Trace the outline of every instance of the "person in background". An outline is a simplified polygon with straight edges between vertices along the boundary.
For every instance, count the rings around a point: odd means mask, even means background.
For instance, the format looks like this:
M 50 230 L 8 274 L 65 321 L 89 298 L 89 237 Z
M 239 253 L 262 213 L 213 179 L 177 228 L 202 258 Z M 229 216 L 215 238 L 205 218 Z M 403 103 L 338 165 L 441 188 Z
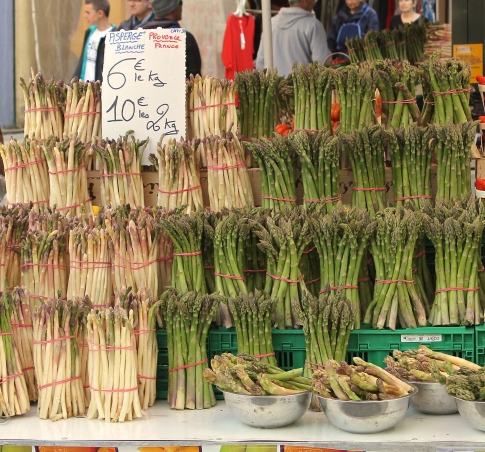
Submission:
M 326 35 L 322 24 L 312 13 L 316 0 L 289 0 L 290 7 L 281 8 L 276 16 L 271 19 L 272 26 L 273 58 L 274 67 L 278 69 L 278 75 L 286 76 L 292 72 L 293 63 L 308 65 L 314 61 L 322 63 L 330 53 L 326 44 Z M 260 42 L 256 60 L 256 68 L 264 69 L 264 43 Z
M 396 29 L 406 24 L 410 24 L 419 23 L 426 18 L 415 11 L 417 0 L 399 0 L 399 6 L 401 13 L 393 16 L 390 23 L 390 29 Z
M 141 27 L 146 23 L 154 19 L 154 14 L 149 0 L 128 0 L 130 8 L 132 14 L 130 18 L 122 22 L 118 28 L 118 30 L 134 30 Z
M 109 22 L 110 4 L 108 0 L 85 0 L 85 8 L 84 17 L 90 26 L 85 33 L 82 52 L 76 69 L 74 75 L 80 79 L 86 81 L 102 81 L 102 73 L 104 58 L 105 38 L 108 32 L 114 30 L 115 26 Z
M 346 39 L 358 37 L 362 37 L 371 29 L 379 31 L 379 22 L 377 14 L 370 6 L 360 0 L 345 0 L 345 4 L 333 19 L 331 25 L 327 40 L 328 46 L 331 52 L 340 52 L 348 54 L 348 50 L 345 44 Z
M 154 29 L 159 27 L 164 28 L 181 28 L 179 22 L 182 18 L 182 0 L 150 0 L 155 18 L 142 26 L 143 29 Z M 196 75 L 201 73 L 201 58 L 199 48 L 194 36 L 190 32 L 186 31 L 186 78 L 190 78 L 190 74 Z

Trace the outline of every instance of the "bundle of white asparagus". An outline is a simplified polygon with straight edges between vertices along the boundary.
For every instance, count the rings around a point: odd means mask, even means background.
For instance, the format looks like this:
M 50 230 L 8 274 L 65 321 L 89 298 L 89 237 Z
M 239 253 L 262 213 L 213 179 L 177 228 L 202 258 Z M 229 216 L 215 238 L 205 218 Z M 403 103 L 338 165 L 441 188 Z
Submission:
M 51 232 L 38 230 L 29 230 L 26 235 L 21 245 L 21 285 L 25 287 L 29 296 L 30 312 L 33 313 L 40 303 L 41 299 L 50 300 L 61 298 L 65 298 L 67 293 L 68 271 L 68 258 L 66 255 L 66 234 L 57 230 Z
M 93 146 L 97 144 L 102 135 L 101 130 L 101 85 L 99 81 L 94 82 L 92 81 L 85 82 L 74 78 L 70 84 L 66 85 L 66 103 L 64 117 L 64 134 L 69 135 L 72 133 L 77 133 L 81 141 L 92 144 L 86 153 L 86 159 L 85 163 L 87 168 L 91 169 L 91 161 L 94 153 Z
M 136 294 L 130 293 L 130 289 L 123 288 L 116 296 L 116 305 L 123 308 L 128 312 L 133 310 L 136 343 L 138 392 L 142 409 L 145 410 L 154 404 L 156 397 L 156 387 L 157 369 L 158 347 L 156 335 L 156 315 L 159 310 L 161 302 L 156 302 L 147 296 L 145 291 L 141 291 Z
M 112 265 L 112 281 L 114 293 L 119 292 L 124 287 L 131 287 L 134 292 L 145 289 L 151 297 L 157 299 L 163 287 L 164 282 L 160 276 L 160 261 L 166 257 L 159 255 L 160 245 L 160 229 L 158 225 L 161 217 L 164 213 L 162 209 L 152 209 L 151 213 L 139 208 L 130 212 L 129 206 L 105 211 L 106 219 L 105 223 L 107 232 L 109 236 L 109 246 Z
M 89 379 L 91 398 L 87 414 L 88 419 L 103 419 L 107 422 L 122 422 L 142 416 L 137 380 L 137 364 L 135 339 L 133 321 L 133 312 L 128 313 L 122 308 L 110 308 L 101 310 L 92 310 L 87 317 L 88 340 L 89 346 Z
M 61 138 L 63 134 L 63 115 L 62 111 L 66 95 L 66 89 L 63 82 L 57 82 L 52 79 L 47 82 L 39 72 L 36 76 L 32 69 L 31 78 L 27 84 L 24 79 L 20 77 L 20 83 L 24 97 L 25 108 L 24 135 L 31 138 L 42 139 L 46 139 L 53 136 Z
M 55 208 L 69 217 L 85 214 L 92 215 L 92 207 L 87 185 L 87 176 L 85 162 L 85 156 L 89 146 L 79 140 L 75 134 L 68 136 L 59 141 L 54 139 L 49 140 L 42 147 L 47 159 L 49 170 L 50 192 L 49 206 Z
M 20 354 L 23 350 L 19 350 L 13 336 L 11 321 L 14 308 L 12 293 L 6 289 L 0 299 L 0 334 L 1 338 L 0 343 L 0 416 L 8 416 L 20 415 L 30 410 L 29 396 L 24 376 L 22 370 L 22 365 L 20 359 Z
M 428 25 L 428 38 L 424 45 L 424 56 L 428 58 L 437 51 L 441 51 L 440 58 L 452 58 L 452 24 L 440 24 L 436 23 Z
M 198 152 L 199 140 L 195 139 L 191 142 L 182 140 L 178 142 L 174 139 L 170 140 L 162 146 L 163 135 L 157 146 L 158 158 L 153 154 L 150 155 L 149 160 L 157 169 L 159 173 L 158 205 L 168 210 L 186 206 L 185 212 L 189 214 L 194 211 L 199 207 L 203 206 L 202 191 L 200 181 Z
M 69 234 L 69 279 L 67 291 L 67 297 L 69 298 L 89 296 L 93 303 L 94 307 L 107 307 L 112 298 L 111 263 L 108 248 L 108 238 L 104 225 L 98 221 L 102 218 L 97 216 L 96 220 L 97 224 L 93 227 L 86 226 L 79 224 L 70 229 Z
M 6 191 L 8 198 L 8 204 L 23 203 L 27 204 L 32 203 L 36 209 L 42 210 L 49 205 L 49 194 L 50 196 L 48 169 L 47 162 L 39 140 L 26 138 L 22 142 L 12 139 L 6 144 L 0 144 L 0 155 L 3 161 L 5 172 Z
M 77 341 L 77 337 L 79 325 L 84 321 L 85 307 L 84 301 L 80 299 L 67 301 L 58 299 L 56 300 L 43 301 L 39 308 L 33 315 L 34 338 L 33 343 L 34 362 L 39 394 L 37 412 L 39 418 L 55 421 L 85 414 L 85 405 L 83 386 L 81 376 L 81 366 L 79 348 Z
M 113 140 L 102 141 L 100 144 L 94 147 L 98 157 L 99 166 L 101 174 L 101 203 L 104 205 L 110 205 L 113 207 L 129 204 L 133 207 L 144 207 L 144 194 L 141 170 L 143 153 L 148 143 L 148 140 L 141 141 L 137 140 L 131 135 L 134 131 L 128 131 L 124 137 L 120 137 L 117 141 Z
M 208 187 L 209 197 L 211 210 L 219 212 L 224 208 L 240 208 L 245 206 L 254 204 L 253 194 L 246 166 L 245 157 L 245 152 L 238 138 L 228 131 L 222 139 L 216 136 L 208 137 L 202 141 L 207 163 Z
M 15 287 L 12 292 L 12 296 L 14 307 L 12 314 L 11 321 L 13 336 L 16 346 L 19 351 L 19 357 L 22 373 L 24 374 L 29 400 L 32 401 L 37 401 L 37 383 L 35 377 L 33 355 L 33 332 L 32 315 L 27 295 L 24 288 L 19 287 Z

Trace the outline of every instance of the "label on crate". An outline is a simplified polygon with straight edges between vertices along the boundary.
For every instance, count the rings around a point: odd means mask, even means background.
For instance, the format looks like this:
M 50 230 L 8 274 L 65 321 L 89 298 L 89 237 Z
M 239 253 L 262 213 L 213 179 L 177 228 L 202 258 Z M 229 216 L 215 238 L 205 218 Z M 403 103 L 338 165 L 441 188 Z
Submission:
M 178 139 L 185 135 L 186 124 L 185 77 L 185 68 L 186 30 L 182 28 L 172 28 L 166 29 L 155 29 L 111 32 L 107 34 L 105 42 L 105 56 L 103 70 L 102 101 L 102 136 L 115 139 L 132 129 L 136 138 L 140 140 L 150 139 L 144 153 L 142 162 L 145 166 L 150 164 L 148 158 L 150 153 L 157 155 L 157 143 L 162 135 Z
M 410 342 L 414 343 L 418 342 L 422 343 L 423 342 L 429 343 L 430 342 L 442 342 L 442 335 L 440 334 L 403 334 L 405 335 L 401 335 L 401 342 L 405 342 L 409 343 Z

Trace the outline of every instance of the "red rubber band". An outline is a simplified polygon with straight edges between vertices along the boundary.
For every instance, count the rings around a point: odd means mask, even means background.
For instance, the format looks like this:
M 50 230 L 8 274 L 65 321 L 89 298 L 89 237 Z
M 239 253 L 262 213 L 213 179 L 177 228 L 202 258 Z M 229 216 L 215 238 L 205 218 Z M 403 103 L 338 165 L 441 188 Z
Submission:
M 91 198 L 90 198 L 86 200 L 81 202 L 74 205 L 63 207 L 59 208 L 58 206 L 56 209 L 58 211 L 62 211 L 67 210 L 69 209 L 78 207 L 86 203 L 91 201 Z
M 84 164 L 80 166 L 72 169 L 63 170 L 55 172 L 48 171 L 49 174 L 54 175 L 64 173 L 72 172 L 85 168 L 85 166 Z
M 211 108 L 223 106 L 236 105 L 236 103 L 234 102 L 228 102 L 230 103 L 226 103 L 210 105 L 195 107 L 191 109 L 189 109 L 189 112 L 196 111 L 198 110 Z
M 45 344 L 57 342 L 70 339 L 74 339 L 77 337 L 75 336 L 67 336 L 63 337 L 60 337 L 56 339 L 46 340 L 36 341 L 38 340 L 33 340 L 32 344 Z
M 270 352 L 272 353 L 261 354 L 257 355 L 253 355 L 254 358 L 263 358 L 271 356 L 275 356 L 275 352 Z
M 429 195 L 413 195 L 415 196 L 411 196 L 396 198 L 395 201 L 402 201 L 412 199 L 421 199 L 419 198 L 426 199 L 434 199 L 434 197 Z
M 484 272 L 485 271 L 485 267 L 481 266 L 483 267 L 477 271 L 479 272 Z
M 13 334 L 11 330 L 10 332 L 0 332 L 0 336 L 7 335 L 11 335 Z
M 213 266 L 208 265 L 203 267 L 205 269 L 210 269 L 214 270 L 216 268 Z
M 418 273 L 418 269 L 417 268 L 413 268 L 412 270 L 412 274 L 417 274 Z
M 53 264 L 32 263 L 27 263 L 25 264 L 21 264 L 20 267 L 21 268 L 37 266 L 41 267 L 50 268 L 56 268 L 65 269 L 66 267 L 61 265 Z
M 11 167 L 5 168 L 4 172 L 10 171 L 16 169 L 22 168 L 38 164 L 39 163 L 45 162 L 45 160 L 41 159 L 39 159 L 34 161 L 26 163 Z
M 148 334 L 156 331 L 156 329 L 149 329 L 145 330 L 134 330 L 134 334 L 137 335 L 144 334 Z
M 243 162 L 233 165 L 223 166 L 219 167 L 215 166 L 207 166 L 206 168 L 209 170 L 221 171 L 226 170 L 240 168 L 246 167 L 246 163 L 244 162 Z
M 320 281 L 321 278 L 319 278 L 321 277 L 317 278 L 313 280 L 309 281 L 305 281 L 305 284 L 308 285 L 312 284 L 316 282 Z
M 98 261 L 100 262 L 92 261 L 87 261 L 71 260 L 70 263 L 69 268 L 72 269 L 78 269 L 82 270 L 85 269 L 89 270 L 100 269 L 104 269 L 111 268 L 111 262 L 104 262 Z M 70 264 L 72 263 L 77 263 L 86 264 L 86 266 L 74 266 Z M 99 265 L 94 265 L 91 267 L 89 267 L 89 264 L 101 264 Z
M 242 271 L 245 273 L 264 273 L 268 270 L 264 269 L 256 270 L 250 269 L 246 269 Z
M 14 323 L 11 323 L 11 326 L 15 328 L 24 328 L 33 327 L 33 325 L 31 324 Z
M 372 280 L 368 277 L 364 277 L 366 278 L 360 278 L 356 281 L 361 282 L 366 282 Z
M 468 291 L 475 292 L 479 290 L 479 288 L 468 288 L 458 287 L 454 287 L 452 288 L 446 288 L 435 291 L 435 294 L 441 293 L 441 292 L 460 291 Z
M 267 275 L 271 278 L 276 280 L 283 281 L 289 283 L 296 284 L 303 280 L 304 276 L 303 274 L 298 280 L 292 280 L 284 278 L 281 278 L 274 275 L 272 275 L 266 272 L 266 276 Z
M 168 372 L 173 372 L 179 370 L 188 368 L 196 366 L 204 363 L 208 361 L 208 359 L 206 358 L 196 363 L 189 364 L 177 367 L 170 369 L 168 369 Z
M 303 251 L 302 254 L 309 254 L 314 250 L 316 249 L 316 246 L 313 246 L 313 247 L 306 251 Z
M 20 374 L 16 374 L 4 377 L 0 379 L 0 384 L 2 384 L 6 382 L 22 376 L 24 375 L 21 372 Z
M 174 253 L 173 256 L 196 256 L 202 254 L 201 250 L 196 252 L 190 253 Z
M 416 103 L 416 95 L 414 98 L 394 101 L 386 101 L 382 100 L 381 103 L 384 104 L 409 104 Z
M 28 366 L 30 367 L 22 368 L 22 372 L 25 372 L 30 370 L 34 370 L 35 368 L 35 366 Z
M 66 114 L 65 113 L 64 118 L 81 117 L 79 116 L 97 115 L 102 113 L 98 111 L 97 111 L 86 111 L 88 112 L 83 112 L 70 114 Z
M 219 273 L 214 273 L 214 276 L 218 276 L 223 278 L 225 279 L 238 280 L 245 281 L 245 278 L 241 276 L 227 275 Z
M 406 280 L 402 279 L 392 280 L 385 280 L 377 279 L 374 281 L 384 284 L 391 284 L 401 282 L 412 284 L 414 283 L 414 280 Z
M 158 193 L 159 192 L 163 194 L 169 194 L 169 195 L 181 193 L 194 190 L 201 188 L 201 185 L 196 185 L 198 186 L 191 187 L 184 189 L 173 191 L 165 191 L 161 189 L 158 189 Z
M 439 92 L 433 91 L 434 97 L 447 94 L 457 94 L 470 91 L 472 89 L 470 88 L 464 88 L 462 89 L 455 89 L 442 92 Z
M 277 198 L 269 196 L 263 195 L 265 196 L 261 196 L 262 199 L 268 199 L 285 202 L 296 202 L 296 198 Z
M 152 380 L 157 380 L 157 377 L 150 377 L 141 375 L 137 375 L 137 377 L 141 379 Z
M 373 47 L 374 46 L 378 45 L 376 44 L 378 43 L 374 42 L 368 45 L 363 47 L 363 49 L 364 51 Z
M 103 350 L 111 351 L 120 350 L 134 350 L 134 347 L 130 345 L 128 346 L 116 346 L 103 344 L 99 344 L 92 341 L 88 340 L 88 344 L 89 344 L 96 347 L 96 349 L 89 348 L 88 351 L 93 352 L 97 352 Z
M 356 191 L 385 191 L 388 190 L 384 187 L 378 188 L 365 188 L 353 187 L 353 190 Z
M 319 363 L 315 363 L 308 360 L 305 360 L 305 362 L 316 366 L 320 368 L 324 368 L 326 366 L 324 365 Z
M 25 113 L 41 111 L 41 112 L 43 111 L 52 112 L 59 111 L 59 108 L 57 107 L 41 107 L 37 108 L 33 108 L 27 109 L 26 108 Z
M 45 200 L 35 201 L 32 201 L 24 203 L 14 203 L 7 200 L 7 204 L 12 205 L 19 204 L 23 205 L 27 205 L 27 206 L 31 204 L 34 205 L 45 203 L 47 204 L 49 201 L 49 199 Z
M 426 251 L 421 251 L 423 252 L 420 252 L 415 255 L 414 254 L 414 258 L 417 258 L 415 259 L 422 257 L 426 255 Z
M 125 175 L 134 175 L 141 176 L 141 173 L 135 172 L 122 172 L 118 173 L 104 173 L 99 175 L 102 177 L 111 177 Z
M 47 388 L 50 387 L 76 380 L 81 379 L 81 376 L 77 376 L 75 377 L 71 377 L 71 378 L 58 381 L 50 383 L 44 385 L 38 386 L 38 389 L 39 391 Z

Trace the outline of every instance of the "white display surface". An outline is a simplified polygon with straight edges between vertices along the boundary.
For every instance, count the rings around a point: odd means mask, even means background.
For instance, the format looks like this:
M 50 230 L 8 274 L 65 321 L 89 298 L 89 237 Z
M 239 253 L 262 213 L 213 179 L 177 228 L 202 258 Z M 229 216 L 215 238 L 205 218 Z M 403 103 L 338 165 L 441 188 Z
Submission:
M 283 428 L 266 430 L 253 428 L 240 423 L 230 414 L 223 401 L 218 402 L 217 406 L 204 411 L 171 411 L 165 401 L 157 401 L 154 407 L 148 409 L 148 418 L 118 424 L 108 423 L 101 420 L 91 420 L 76 418 L 55 422 L 37 419 L 34 407 L 27 415 L 13 418 L 0 426 L 0 444 L 9 445 L 121 446 L 211 445 L 254 442 L 258 443 L 287 444 L 370 451 L 435 451 L 439 447 L 464 447 L 485 448 L 485 434 L 469 426 L 459 415 L 435 416 L 420 414 L 410 408 L 404 420 L 395 427 L 385 432 L 367 435 L 347 433 L 331 426 L 323 413 L 307 412 L 297 423 Z

